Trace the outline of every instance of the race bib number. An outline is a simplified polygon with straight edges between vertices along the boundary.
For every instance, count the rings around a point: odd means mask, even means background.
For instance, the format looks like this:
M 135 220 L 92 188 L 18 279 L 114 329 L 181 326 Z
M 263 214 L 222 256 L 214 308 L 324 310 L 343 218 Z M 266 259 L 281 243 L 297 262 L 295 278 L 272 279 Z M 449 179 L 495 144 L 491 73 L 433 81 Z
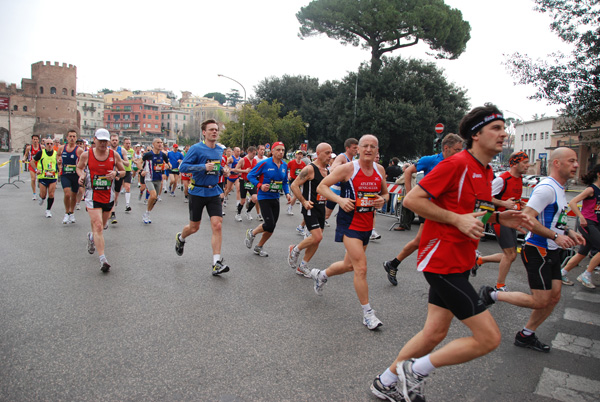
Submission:
M 55 172 L 51 171 L 46 171 L 44 175 L 47 178 L 55 178 Z
M 207 160 L 206 164 L 207 163 L 211 163 L 214 164 L 213 169 L 210 171 L 206 171 L 206 174 L 209 175 L 218 175 L 221 169 L 221 160 Z
M 63 172 L 64 174 L 75 173 L 76 171 L 76 165 L 64 165 L 63 168 Z
M 318 204 L 323 204 L 327 201 L 326 197 L 318 193 L 316 199 Z
M 600 202 L 597 202 L 595 205 L 595 209 L 594 209 L 596 213 L 596 214 L 600 214 Z
M 492 202 L 489 201 L 477 200 L 476 201 L 475 207 L 473 212 L 485 212 L 485 214 L 477 218 L 485 225 L 495 210 L 495 208 Z
M 244 184 L 244 188 L 250 190 L 254 189 L 255 188 L 254 184 L 248 181 L 247 180 Z
M 171 172 L 175 173 L 179 173 L 179 169 L 171 169 Z
M 283 187 L 283 182 L 281 181 L 272 181 L 270 184 L 269 191 L 272 192 L 279 192 Z
M 567 225 L 567 217 L 566 208 L 564 208 L 560 213 L 558 219 L 557 218 L 556 228 L 560 230 L 562 230 L 566 229 Z
M 154 166 L 154 171 L 157 172 L 162 172 L 164 169 L 164 164 L 157 164 L 155 165 Z
M 92 186 L 93 190 L 100 191 L 105 191 L 110 189 L 112 184 L 112 180 L 109 179 L 105 176 L 101 176 L 95 175 L 92 181 Z
M 373 212 L 375 208 L 374 209 L 375 201 L 378 193 L 361 192 L 357 192 L 357 197 L 355 201 L 355 208 L 357 212 Z
M 299 175 L 302 169 L 299 168 L 295 170 L 295 173 L 296 177 Z

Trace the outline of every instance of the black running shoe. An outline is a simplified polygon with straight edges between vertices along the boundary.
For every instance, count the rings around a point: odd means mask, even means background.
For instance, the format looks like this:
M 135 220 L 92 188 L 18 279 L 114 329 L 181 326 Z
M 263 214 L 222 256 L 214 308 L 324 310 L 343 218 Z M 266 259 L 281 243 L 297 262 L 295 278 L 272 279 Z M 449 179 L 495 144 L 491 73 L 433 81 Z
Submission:
M 490 293 L 494 291 L 494 288 L 491 287 L 486 285 L 484 285 L 480 287 L 479 292 L 479 296 L 480 298 L 484 303 L 486 307 L 491 305 L 495 303 L 495 302 L 492 298 Z
M 389 281 L 393 286 L 397 286 L 397 281 L 396 276 L 397 272 L 397 268 L 395 268 L 391 265 L 391 261 L 386 261 L 382 263 L 385 270 L 387 273 L 387 277 Z
M 104 273 L 108 273 L 110 269 L 111 266 L 110 265 L 107 261 L 103 261 L 101 267 L 101 271 Z
M 382 384 L 379 375 L 373 381 L 370 387 L 371 392 L 380 399 L 395 402 L 400 401 L 404 401 L 403 397 L 398 391 L 395 383 L 387 387 Z
M 227 265 L 223 264 L 223 260 L 222 258 L 216 262 L 213 266 L 212 276 L 217 276 L 221 274 L 222 273 L 228 272 L 230 268 Z
M 546 353 L 550 352 L 550 346 L 545 344 L 540 341 L 534 333 L 529 336 L 524 336 L 520 330 L 516 335 L 514 344 L 517 346 L 531 349 L 537 351 Z
M 131 210 L 131 208 L 128 204 L 125 209 L 125 212 L 130 212 Z
M 176 241 L 175 250 L 177 255 L 181 256 L 183 255 L 185 242 L 180 239 L 181 232 L 180 232 L 176 234 Z

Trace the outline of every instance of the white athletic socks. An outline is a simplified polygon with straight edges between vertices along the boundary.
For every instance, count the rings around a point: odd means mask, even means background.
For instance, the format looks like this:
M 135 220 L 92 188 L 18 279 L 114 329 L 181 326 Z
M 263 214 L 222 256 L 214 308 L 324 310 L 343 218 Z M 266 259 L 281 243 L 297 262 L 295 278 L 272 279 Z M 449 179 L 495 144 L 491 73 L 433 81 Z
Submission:
M 365 304 L 367 305 L 361 305 L 363 310 L 363 314 L 365 314 L 371 310 L 372 309 L 370 305 L 370 303 Z
M 387 387 L 388 387 L 393 384 L 395 384 L 398 380 L 398 376 L 392 372 L 388 367 L 385 372 L 380 376 L 380 380 L 383 385 Z
M 417 359 L 413 364 L 412 368 L 414 372 L 422 376 L 427 376 L 436 369 L 430 361 L 430 356 L 429 354 L 425 356 Z
M 215 264 L 221 259 L 221 255 L 219 254 L 214 254 L 213 257 L 213 264 Z

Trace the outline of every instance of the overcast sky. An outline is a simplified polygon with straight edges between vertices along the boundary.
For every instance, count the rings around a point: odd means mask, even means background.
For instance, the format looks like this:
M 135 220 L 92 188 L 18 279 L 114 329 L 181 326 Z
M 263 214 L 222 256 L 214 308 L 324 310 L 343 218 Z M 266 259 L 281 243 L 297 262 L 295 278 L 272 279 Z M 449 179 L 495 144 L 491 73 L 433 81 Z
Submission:
M 188 90 L 200 96 L 210 92 L 228 93 L 233 88 L 241 89 L 235 82 L 216 76 L 221 73 L 243 83 L 249 98 L 254 92 L 254 87 L 266 77 L 287 75 L 305 75 L 318 78 L 320 82 L 340 79 L 370 59 L 370 52 L 357 47 L 345 46 L 323 35 L 302 40 L 298 37 L 299 25 L 295 15 L 310 0 L 225 0 L 217 1 L 195 0 L 144 1 L 18 0 L 0 0 L 3 17 L 4 38 L 0 43 L 0 81 L 20 84 L 22 78 L 31 78 L 31 63 L 39 61 L 55 61 L 76 65 L 78 73 L 77 92 L 96 92 L 103 88 L 141 90 L 160 88 L 173 91 L 179 97 L 181 90 Z M 456 61 L 435 61 L 444 70 L 448 80 L 466 89 L 473 107 L 493 101 L 510 116 L 528 119 L 535 114 L 555 115 L 556 107 L 526 99 L 533 93 L 533 88 L 513 85 L 513 80 L 502 63 L 508 55 L 518 51 L 537 59 L 557 50 L 570 50 L 549 29 L 550 17 L 533 10 L 533 0 L 446 0 L 446 4 L 462 10 L 463 18 L 471 24 L 471 37 L 465 53 Z M 420 45 L 391 53 L 397 56 L 435 60 L 425 54 L 426 46 Z

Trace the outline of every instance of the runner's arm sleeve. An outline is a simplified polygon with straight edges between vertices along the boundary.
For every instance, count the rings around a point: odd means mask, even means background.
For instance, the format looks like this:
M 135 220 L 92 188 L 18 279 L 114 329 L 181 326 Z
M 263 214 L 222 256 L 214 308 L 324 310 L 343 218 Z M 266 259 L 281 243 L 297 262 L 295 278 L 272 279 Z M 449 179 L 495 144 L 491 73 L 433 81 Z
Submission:
M 504 181 L 502 177 L 496 177 L 492 182 L 492 196 L 494 197 L 501 192 L 502 189 L 504 185 Z
M 184 157 L 179 167 L 179 170 L 184 173 L 202 172 L 206 170 L 205 163 L 200 163 L 200 158 L 198 152 L 196 148 L 192 147 Z
M 534 190 L 529 199 L 527 206 L 531 208 L 540 214 L 547 206 L 553 203 L 556 199 L 556 195 L 554 189 L 549 185 L 537 185 Z

